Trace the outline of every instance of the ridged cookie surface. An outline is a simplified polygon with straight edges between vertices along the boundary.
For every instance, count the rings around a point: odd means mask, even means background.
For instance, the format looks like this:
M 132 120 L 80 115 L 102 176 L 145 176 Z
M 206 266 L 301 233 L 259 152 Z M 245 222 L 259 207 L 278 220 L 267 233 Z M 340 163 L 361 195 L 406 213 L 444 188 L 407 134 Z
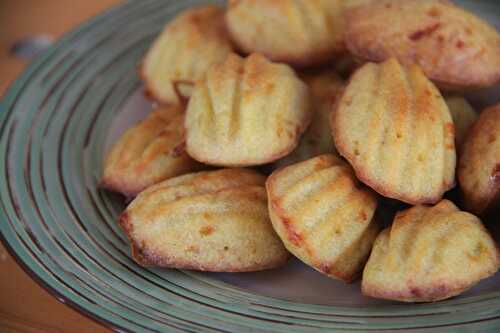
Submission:
M 151 112 L 147 118 L 126 131 L 112 147 L 105 161 L 104 170 L 101 186 L 108 189 L 119 192 L 131 198 L 147 187 L 163 180 L 200 169 L 201 165 L 186 154 L 183 146 L 184 138 L 184 129 L 183 125 L 184 119 L 183 109 L 179 107 L 161 107 Z
M 372 252 L 363 272 L 362 291 L 366 296 L 409 302 L 425 302 L 441 300 L 457 295 L 474 285 L 482 279 L 492 275 L 497 271 L 498 256 L 494 241 L 483 226 L 480 220 L 473 215 L 459 210 L 454 204 L 446 199 L 434 206 L 417 206 L 397 213 L 392 226 L 384 230 L 376 239 Z
M 384 196 L 412 204 L 425 203 L 434 203 L 440 200 L 444 192 L 454 186 L 456 158 L 454 139 L 454 125 L 446 103 L 438 90 L 425 76 L 420 68 L 414 64 L 404 68 L 394 59 L 390 59 L 380 64 L 367 63 L 352 76 L 332 116 L 332 130 L 337 151 L 348 160 L 353 167 L 359 179 Z
M 259 54 L 253 54 L 246 58 L 231 54 L 224 63 L 213 66 L 207 73 L 206 79 L 198 82 L 188 105 L 185 124 L 187 132 L 187 151 L 196 160 L 209 164 L 227 166 L 246 166 L 268 163 L 288 154 L 297 146 L 300 136 L 310 122 L 310 101 L 308 88 L 288 65 L 272 63 Z
M 299 66 L 316 65 L 330 60 L 333 55 L 345 49 L 343 40 L 344 22 L 342 15 L 343 11 L 343 0 L 230 0 L 226 17 L 228 29 L 236 45 L 243 51 L 247 53 L 258 52 L 273 60 Z
M 470 127 L 475 122 L 478 117 L 478 113 L 471 106 L 466 99 L 460 96 L 450 96 L 445 98 L 447 104 L 453 120 L 455 129 L 455 140 L 457 148 L 461 147 L 463 142 Z
M 442 88 L 458 90 L 490 86 L 500 81 L 500 36 L 495 28 L 474 15 L 444 0 L 379 0 L 357 7 L 347 12 L 347 24 L 345 38 L 349 50 L 356 56 L 369 61 L 382 61 L 390 57 L 395 57 L 404 64 L 416 63 L 421 66 L 426 75 Z
M 377 203 L 376 195 L 367 189 L 361 188 L 350 167 L 334 155 L 322 155 L 284 168 L 274 172 L 266 182 L 271 220 L 276 231 L 289 251 L 307 264 L 328 276 L 349 282 L 353 280 L 361 270 L 369 254 L 373 242 L 379 229 L 373 219 Z
M 232 45 L 227 35 L 224 23 L 224 13 L 223 9 L 213 5 L 207 5 L 186 10 L 177 16 L 169 23 L 157 38 L 145 57 L 140 67 L 140 74 L 145 83 L 147 93 L 152 97 L 162 103 L 177 104 L 190 97 L 195 81 L 203 78 L 206 71 L 212 65 L 223 61 L 232 50 Z
M 329 153 L 337 155 L 330 129 L 330 118 L 336 99 L 338 99 L 344 87 L 342 79 L 332 70 L 324 70 L 320 72 L 307 73 L 300 76 L 308 86 L 311 94 L 311 101 L 312 106 L 311 110 L 312 116 L 311 124 L 301 137 L 299 144 L 295 150 L 275 163 L 275 167 L 281 167 L 312 158 L 319 155 Z
M 284 264 L 288 258 L 288 254 L 279 238 L 272 228 L 267 209 L 267 200 L 264 185 L 265 177 L 251 170 L 239 169 L 223 169 L 216 171 L 195 173 L 173 178 L 153 186 L 139 194 L 120 217 L 120 223 L 130 239 L 134 258 L 140 264 L 146 266 L 157 266 L 207 271 L 228 272 L 254 271 L 272 268 Z
M 488 209 L 500 204 L 500 103 L 483 111 L 470 130 L 463 145 L 462 153 L 459 160 L 458 173 L 458 180 L 463 193 L 464 201 L 467 209 L 476 214 L 482 214 Z

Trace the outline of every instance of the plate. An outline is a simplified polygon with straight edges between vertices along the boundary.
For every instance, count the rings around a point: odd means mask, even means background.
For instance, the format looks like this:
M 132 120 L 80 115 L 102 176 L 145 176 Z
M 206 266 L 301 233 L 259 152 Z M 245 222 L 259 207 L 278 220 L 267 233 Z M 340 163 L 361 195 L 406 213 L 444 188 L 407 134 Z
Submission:
M 500 273 L 458 297 L 433 304 L 401 304 L 362 297 L 358 284 L 348 285 L 326 278 L 295 260 L 282 269 L 258 273 L 220 274 L 162 269 L 144 269 L 131 260 L 128 244 L 115 219 L 126 205 L 120 197 L 97 189 L 106 149 L 128 126 L 144 117 L 152 106 L 143 97 L 142 89 L 135 67 L 158 32 L 179 10 L 208 1 L 141 0 L 127 2 L 89 21 L 67 35 L 35 61 L 12 85 L 1 104 L 0 125 L 0 229 L 3 242 L 24 269 L 61 301 L 72 306 L 102 323 L 120 331 L 151 332 L 305 332 L 313 330 L 388 330 L 452 332 L 498 331 L 500 327 Z M 458 1 L 493 22 L 500 17 L 500 3 L 493 1 Z

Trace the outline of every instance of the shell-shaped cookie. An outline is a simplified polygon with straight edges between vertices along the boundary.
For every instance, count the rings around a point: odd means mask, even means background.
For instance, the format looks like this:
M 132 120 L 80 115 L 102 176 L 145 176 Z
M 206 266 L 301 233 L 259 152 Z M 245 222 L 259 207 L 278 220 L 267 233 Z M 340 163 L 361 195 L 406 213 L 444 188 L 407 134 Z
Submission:
M 344 84 L 342 80 L 334 70 L 324 70 L 320 72 L 305 73 L 301 75 L 302 80 L 308 85 L 311 95 L 311 102 L 312 106 L 311 110 L 312 116 L 311 124 L 301 137 L 299 144 L 293 152 L 274 163 L 274 167 L 281 167 L 309 159 L 322 154 L 331 153 L 337 155 L 330 129 L 330 119 L 332 107 L 342 91 Z
M 141 192 L 120 217 L 120 224 L 131 241 L 133 258 L 140 264 L 146 266 L 157 266 L 220 272 L 233 272 L 254 271 L 272 268 L 284 264 L 288 258 L 288 254 L 280 240 L 273 230 L 267 210 L 267 199 L 264 185 L 265 177 L 251 170 L 239 169 L 223 169 L 221 170 L 189 174 L 164 181 Z
M 396 215 L 392 226 L 382 231 L 375 241 L 370 257 L 364 269 L 362 281 L 362 291 L 366 296 L 409 302 L 417 302 L 436 301 L 458 295 L 478 282 L 496 272 L 499 261 L 495 243 L 478 218 L 471 214 L 460 210 L 450 201 L 444 200 L 432 207 L 419 205 L 400 212 Z
M 450 96 L 445 98 L 447 104 L 453 120 L 455 129 L 455 142 L 457 148 L 461 147 L 464 140 L 468 131 L 468 130 L 478 117 L 478 114 L 471 106 L 466 99 L 460 96 Z
M 367 189 L 361 188 L 349 165 L 333 155 L 326 154 L 292 165 L 274 172 L 265 183 L 269 200 L 269 210 L 273 226 L 289 251 L 311 267 L 331 277 L 351 282 L 361 270 L 368 256 L 379 228 L 373 219 L 377 203 L 376 195 Z
M 147 94 L 162 103 L 179 104 L 190 97 L 195 81 L 203 78 L 208 68 L 212 65 L 223 61 L 232 50 L 232 46 L 225 28 L 224 19 L 224 10 L 214 5 L 207 5 L 186 10 L 173 19 L 163 30 L 147 53 L 140 67 L 140 74 L 145 83 Z
M 371 2 L 348 11 L 345 38 L 348 49 L 356 56 L 369 61 L 381 61 L 393 56 L 405 64 L 416 63 L 421 67 L 427 76 L 442 88 L 456 90 L 490 86 L 500 81 L 500 35 L 495 28 L 474 15 L 448 1 L 438 0 L 383 0 Z
M 444 192 L 454 186 L 456 159 L 454 140 L 454 125 L 446 103 L 438 90 L 424 75 L 420 68 L 415 65 L 404 67 L 392 58 L 380 64 L 367 63 L 352 76 L 332 116 L 332 130 L 337 150 L 351 163 L 359 179 L 384 196 L 412 204 L 425 203 L 434 203 L 440 200 Z
M 297 66 L 317 65 L 330 60 L 333 55 L 345 49 L 343 38 L 344 27 L 345 23 L 342 16 L 343 10 L 343 0 L 230 0 L 226 16 L 227 27 L 234 42 L 241 50 L 247 53 L 258 52 L 275 61 L 283 62 Z
M 297 146 L 300 136 L 310 122 L 309 90 L 288 65 L 271 63 L 261 55 L 253 54 L 244 59 L 232 53 L 224 63 L 213 66 L 208 72 L 205 80 L 197 82 L 195 90 L 188 104 L 185 124 L 187 132 L 187 151 L 194 159 L 208 164 L 228 166 L 243 166 L 263 164 L 276 160 L 290 152 Z
M 500 103 L 485 110 L 480 114 L 478 119 L 470 129 L 462 148 L 462 152 L 460 156 L 458 170 L 458 180 L 463 193 L 464 202 L 467 210 L 481 215 L 494 206 L 500 204 Z
M 147 187 L 163 180 L 200 169 L 201 165 L 190 157 L 185 151 L 183 146 L 184 138 L 184 129 L 183 125 L 184 119 L 183 109 L 179 107 L 162 107 L 151 112 L 147 118 L 126 131 L 112 147 L 105 161 L 101 186 L 110 190 L 120 192 L 126 196 L 133 197 Z

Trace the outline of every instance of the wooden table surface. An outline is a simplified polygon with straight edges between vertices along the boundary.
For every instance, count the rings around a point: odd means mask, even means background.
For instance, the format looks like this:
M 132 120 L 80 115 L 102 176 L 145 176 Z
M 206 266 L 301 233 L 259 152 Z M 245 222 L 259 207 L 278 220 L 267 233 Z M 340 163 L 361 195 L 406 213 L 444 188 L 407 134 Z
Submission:
M 6 250 L 4 246 L 0 244 L 0 333 L 23 332 L 94 332 L 98 333 L 111 331 L 60 302 L 31 279 L 16 263 Z M 0 96 L 4 93 L 11 81 L 22 72 L 27 63 L 11 55 L 9 51 L 15 41 L 38 34 L 49 34 L 56 39 L 75 26 L 105 9 L 120 2 L 120 0 L 0 0 Z

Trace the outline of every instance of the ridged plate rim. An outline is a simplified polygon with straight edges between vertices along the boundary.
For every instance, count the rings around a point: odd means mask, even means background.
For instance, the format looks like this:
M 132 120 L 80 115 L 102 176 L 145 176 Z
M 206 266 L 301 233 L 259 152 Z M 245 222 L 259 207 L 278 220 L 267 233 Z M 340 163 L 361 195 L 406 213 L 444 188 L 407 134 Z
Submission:
M 74 140 L 78 140 L 78 122 L 70 117 L 83 115 L 81 101 L 87 98 L 86 92 L 97 88 L 100 82 L 106 87 L 107 77 L 91 77 L 85 91 L 65 90 L 65 86 L 84 76 L 92 62 L 75 56 L 87 55 L 98 63 L 104 55 L 106 44 L 123 39 L 123 44 L 130 43 L 123 53 L 117 55 L 118 65 L 111 58 L 103 68 L 123 66 L 116 70 L 121 76 L 111 85 L 122 89 L 114 91 L 112 87 L 101 96 L 103 105 L 96 105 L 95 120 L 105 117 L 101 124 L 109 124 L 110 115 L 99 111 L 107 105 L 116 110 L 139 85 L 134 65 L 154 36 L 151 31 L 158 30 L 159 22 L 142 37 L 141 32 L 129 39 L 117 32 L 117 36 L 101 33 L 105 30 L 113 31 L 113 22 L 132 22 L 140 27 L 147 27 L 160 20 L 162 10 L 171 14 L 195 3 L 206 3 L 201 0 L 177 1 L 145 0 L 127 2 L 98 15 L 67 34 L 49 50 L 31 64 L 7 91 L 0 105 L 0 154 L 3 158 L 0 173 L 6 181 L 0 183 L 0 238 L 17 262 L 40 284 L 60 300 L 101 323 L 122 331 L 160 331 L 167 328 L 171 331 L 251 331 L 255 330 L 301 332 L 317 329 L 362 330 L 401 330 L 435 329 L 439 331 L 468 331 L 472 329 L 492 332 L 500 327 L 500 292 L 463 299 L 454 299 L 433 304 L 395 305 L 374 308 L 338 307 L 297 303 L 256 295 L 199 273 L 179 271 L 162 272 L 134 267 L 149 278 L 166 275 L 170 280 L 169 290 L 181 296 L 172 300 L 170 313 L 159 313 L 158 319 L 150 314 L 161 311 L 148 304 L 142 318 L 139 311 L 128 317 L 122 305 L 130 301 L 130 294 L 116 292 L 123 304 L 91 304 L 62 284 L 54 282 L 68 272 L 55 272 L 40 265 L 50 253 L 41 251 L 35 259 L 32 250 L 39 246 L 36 233 L 28 234 L 24 228 L 42 228 L 43 221 L 21 219 L 17 220 L 16 214 L 33 214 L 22 207 L 30 200 L 36 201 L 43 197 L 52 200 L 44 184 L 38 187 L 38 192 L 28 193 L 22 202 L 7 201 L 12 180 L 9 174 L 18 173 L 30 181 L 37 173 L 29 162 L 37 157 L 48 165 L 41 155 L 55 156 L 62 167 L 59 171 L 61 179 L 69 179 L 71 173 L 69 167 L 75 163 L 61 158 L 73 154 L 69 148 L 61 142 L 56 152 L 49 149 L 31 150 L 31 145 L 37 146 L 37 142 L 28 141 L 28 151 L 19 151 L 30 156 L 22 156 L 23 163 L 28 162 L 27 170 L 14 168 L 10 163 L 11 149 L 22 149 L 8 144 L 14 140 L 23 140 L 16 130 L 29 125 L 26 121 L 13 122 L 14 117 L 26 114 L 41 119 L 45 117 L 59 119 L 54 115 L 69 98 L 69 94 L 80 94 L 70 113 L 69 122 L 53 130 L 62 132 L 62 137 L 72 141 L 67 128 L 76 131 Z M 86 148 L 102 155 L 102 146 L 98 145 L 105 129 L 100 125 L 100 137 L 83 138 L 94 144 Z M 87 286 L 81 288 L 88 299 L 96 298 L 103 291 Z M 52 128 L 48 124 L 44 133 L 33 131 L 26 138 L 51 136 Z M 55 81 L 48 91 L 33 88 L 34 80 L 40 80 L 40 84 Z M 93 51 L 86 36 L 102 37 Z M 60 226 L 62 230 L 73 226 L 56 222 L 46 230 L 59 231 L 55 226 Z M 43 92 L 47 94 L 36 109 L 29 99 L 39 98 Z M 66 66 L 62 72 L 47 72 L 51 67 Z M 44 174 L 51 175 L 52 170 L 41 167 L 41 182 Z M 96 183 L 97 175 L 92 175 L 87 181 Z M 67 199 L 75 198 L 78 194 L 68 192 Z M 35 208 L 48 211 L 43 214 L 51 215 L 46 206 Z M 79 228 L 83 232 L 87 226 L 85 220 Z M 124 266 L 131 267 L 127 259 L 122 258 Z M 116 240 L 110 236 L 118 244 L 123 235 L 117 235 Z M 49 242 L 60 241 L 56 238 L 46 238 Z M 80 259 L 76 257 L 65 263 L 76 262 Z M 54 114 L 43 111 L 52 107 Z M 67 244 L 76 244 L 80 244 L 71 239 Z M 484 2 L 496 7 L 494 1 Z M 98 159 L 92 162 L 94 166 L 100 163 Z M 55 82 L 57 73 L 62 76 Z M 98 101 L 88 100 L 88 105 Z M 434 318 L 439 324 L 430 323 Z M 36 111 L 29 113 L 30 106 Z M 79 281 L 77 276 L 70 281 Z M 140 15 L 147 12 L 150 17 Z M 117 230 L 110 227 L 110 233 Z M 118 245 L 118 252 L 124 249 Z M 66 190 L 64 181 L 61 186 Z M 91 195 L 107 195 L 96 193 Z

